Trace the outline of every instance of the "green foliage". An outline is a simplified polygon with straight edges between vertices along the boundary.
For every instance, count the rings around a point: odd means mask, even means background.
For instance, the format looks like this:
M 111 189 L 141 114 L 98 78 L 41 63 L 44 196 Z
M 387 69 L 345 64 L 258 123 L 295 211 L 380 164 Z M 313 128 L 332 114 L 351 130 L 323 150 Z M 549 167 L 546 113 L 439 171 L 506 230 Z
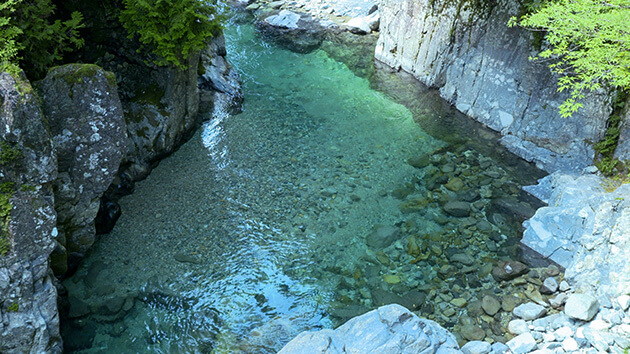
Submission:
M 120 20 L 122 24 L 128 32 L 130 38 L 137 36 L 139 41 L 153 51 L 158 57 L 155 61 L 159 66 L 173 65 L 181 69 L 187 69 L 185 60 L 192 52 L 200 50 L 206 46 L 208 39 L 214 36 L 221 27 L 221 19 L 219 5 L 214 1 L 184 0 L 122 0 L 125 7 L 121 13 Z
M 629 95 L 625 92 L 619 91 L 613 103 L 613 114 L 608 118 L 606 134 L 603 139 L 593 145 L 594 149 L 596 152 L 596 160 L 595 164 L 604 175 L 610 177 L 615 176 L 622 173 L 625 168 L 624 163 L 614 157 L 614 154 L 617 147 L 620 135 L 621 114 L 624 109 L 625 102 Z
M 13 186 L 15 185 L 11 182 L 7 182 L 0 184 L 0 256 L 4 256 L 10 250 L 9 231 L 8 229 L 10 220 L 10 216 L 13 206 L 10 201 L 10 199 L 14 193 Z
M 4 49 L 0 49 L 0 57 L 0 61 L 20 65 L 25 71 L 29 77 L 36 79 L 41 77 L 49 66 L 62 59 L 63 54 L 83 45 L 83 41 L 79 36 L 78 30 L 83 27 L 81 13 L 73 12 L 68 19 L 63 20 L 55 17 L 55 7 L 50 0 L 9 0 L 4 4 L 0 5 L 0 31 L 3 35 L 0 41 Z
M 585 97 L 585 92 L 599 89 L 604 85 L 618 89 L 630 89 L 630 27 L 627 22 L 630 17 L 630 0 L 561 0 L 549 2 L 540 1 L 530 1 L 533 13 L 525 15 L 519 20 L 512 18 L 509 23 L 510 27 L 519 24 L 527 28 L 547 32 L 545 37 L 551 48 L 542 51 L 533 59 L 538 60 L 551 60 L 550 69 L 560 75 L 558 83 L 558 91 L 569 91 L 570 96 L 560 107 L 560 116 L 569 117 L 583 105 L 577 101 Z
M 16 76 L 19 70 L 15 64 L 18 50 L 15 40 L 18 35 L 22 33 L 21 30 L 10 22 L 11 18 L 10 16 L 15 10 L 15 6 L 22 0 L 7 0 L 0 4 L 0 72 L 9 72 Z

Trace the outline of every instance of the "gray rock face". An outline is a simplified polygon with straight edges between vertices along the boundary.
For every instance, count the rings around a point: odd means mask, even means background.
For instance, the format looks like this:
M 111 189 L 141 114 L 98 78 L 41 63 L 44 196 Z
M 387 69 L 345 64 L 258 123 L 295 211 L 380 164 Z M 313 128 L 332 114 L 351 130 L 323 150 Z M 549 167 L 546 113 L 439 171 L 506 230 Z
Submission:
M 198 122 L 199 97 L 198 78 L 197 70 L 199 61 L 199 53 L 191 55 L 187 60 L 187 70 L 165 67 L 150 68 L 142 67 L 137 68 L 135 75 L 144 77 L 131 77 L 127 79 L 138 83 L 132 92 L 127 92 L 125 96 L 121 97 L 130 143 L 119 173 L 123 180 L 137 181 L 146 177 L 155 163 L 172 152 L 190 137 Z
M 213 39 L 209 46 L 201 51 L 200 59 L 203 71 L 199 78 L 198 83 L 200 93 L 199 112 L 201 114 L 212 112 L 215 106 L 215 102 L 222 96 L 226 97 L 231 103 L 229 109 L 236 112 L 243 100 L 240 78 L 238 74 L 227 61 L 225 57 L 227 55 L 225 45 L 225 37 L 221 34 Z
M 596 175 L 573 176 L 558 173 L 550 176 L 552 189 L 549 205 L 538 210 L 533 218 L 524 222 L 525 231 L 521 242 L 541 255 L 566 268 L 565 276 L 576 289 L 612 295 L 623 295 L 630 287 L 630 263 L 626 261 L 630 256 L 630 239 L 625 236 L 630 228 L 630 201 L 626 198 L 630 190 L 630 184 L 622 185 L 612 192 L 606 192 L 604 181 Z
M 565 305 L 565 309 L 564 310 L 566 315 L 573 318 L 585 321 L 589 321 L 596 315 L 599 310 L 599 304 L 597 300 L 594 296 L 587 294 L 572 294 L 568 299 Z
M 434 322 L 429 320 L 421 319 L 400 305 L 393 304 L 378 308 L 363 315 L 352 319 L 335 330 L 326 329 L 316 332 L 303 332 L 286 345 L 278 354 L 305 353 L 424 353 L 461 353 L 454 336 Z
M 62 349 L 56 303 L 57 294 L 52 274 L 49 270 L 49 256 L 55 247 L 56 221 L 53 198 L 53 182 L 57 176 L 57 160 L 48 128 L 35 94 L 29 83 L 23 78 L 17 79 L 6 73 L 0 73 L 0 118 L 3 128 L 0 132 L 0 139 L 18 150 L 22 156 L 13 162 L 0 165 L 2 182 L 15 182 L 16 188 L 10 201 L 12 205 L 8 230 L 2 230 L 3 235 L 8 237 L 10 249 L 0 257 L 0 353 L 60 353 Z
M 55 148 L 59 157 L 58 166 L 59 175 L 55 183 L 55 208 L 57 212 L 59 233 L 57 249 L 53 257 L 54 270 L 56 274 L 63 275 L 67 269 L 67 256 L 72 253 L 79 259 L 95 241 L 95 232 L 94 221 L 99 208 L 100 198 L 111 183 L 127 148 L 127 132 L 121 104 L 113 75 L 94 65 L 72 64 L 53 68 L 39 84 L 38 89 L 41 96 L 44 113 L 49 122 Z
M 505 135 L 503 143 L 515 153 L 549 171 L 585 168 L 592 162 L 593 150 L 585 140 L 598 141 L 604 134 L 606 121 L 611 111 L 610 102 L 604 93 L 594 93 L 584 100 L 584 107 L 570 119 L 561 119 L 556 111 L 567 95 L 556 91 L 556 80 L 545 65 L 530 62 L 528 58 L 532 53 L 530 32 L 517 28 L 508 28 L 506 24 L 511 16 L 517 15 L 521 4 L 515 0 L 501 0 L 497 2 L 482 2 L 481 7 L 470 0 L 447 1 L 381 0 L 379 6 L 380 16 L 380 35 L 375 54 L 377 59 L 392 67 L 407 71 L 429 86 L 439 88 L 441 95 L 464 113 Z

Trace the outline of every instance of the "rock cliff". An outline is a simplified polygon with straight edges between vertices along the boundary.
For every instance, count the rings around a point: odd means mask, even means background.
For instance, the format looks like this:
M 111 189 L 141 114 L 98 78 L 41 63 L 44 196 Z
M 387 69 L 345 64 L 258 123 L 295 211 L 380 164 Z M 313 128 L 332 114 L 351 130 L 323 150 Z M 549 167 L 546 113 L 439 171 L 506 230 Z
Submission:
M 449 1 L 441 0 L 399 1 L 381 0 L 379 7 L 381 14 L 381 32 L 375 52 L 376 59 L 392 67 L 409 72 L 425 84 L 439 89 L 441 96 L 468 115 L 504 135 L 503 143 L 514 152 L 548 171 L 565 170 L 578 170 L 592 164 L 594 152 L 590 143 L 598 141 L 603 137 L 612 108 L 606 92 L 595 92 L 584 100 L 584 107 L 568 120 L 558 116 L 558 107 L 566 98 L 565 94 L 556 92 L 556 79 L 545 65 L 531 62 L 528 58 L 536 52 L 531 33 L 523 29 L 507 27 L 508 18 L 519 14 L 521 6 L 518 0 L 502 0 L 487 2 L 465 0 Z
M 54 274 L 65 274 L 68 269 L 68 261 L 71 267 L 75 266 L 95 240 L 95 228 L 94 223 L 99 207 L 101 197 L 112 181 L 127 147 L 127 133 L 122 108 L 113 74 L 105 71 L 96 65 L 72 64 L 53 68 L 38 85 L 44 114 L 49 123 L 54 145 L 58 158 L 58 177 L 54 184 L 55 194 L 55 207 L 58 218 L 57 222 L 59 234 L 56 240 L 57 246 L 52 256 Z
M 0 353 L 61 353 L 61 339 L 59 333 L 59 317 L 57 311 L 57 292 L 49 265 L 49 256 L 55 247 L 55 238 L 58 233 L 54 205 L 53 186 L 57 176 L 57 158 L 51 134 L 37 97 L 28 81 L 22 77 L 14 77 L 6 73 L 0 73 L 0 121 L 3 127 L 0 131 L 1 150 L 0 155 L 1 203 L 0 260 Z

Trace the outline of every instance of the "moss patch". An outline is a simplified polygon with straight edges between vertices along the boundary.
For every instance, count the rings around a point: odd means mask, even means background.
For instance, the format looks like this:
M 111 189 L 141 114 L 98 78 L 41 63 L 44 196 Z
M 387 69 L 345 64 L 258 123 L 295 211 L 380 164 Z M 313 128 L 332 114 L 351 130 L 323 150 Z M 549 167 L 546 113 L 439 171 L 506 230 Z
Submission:
M 15 145 L 3 140 L 0 143 L 0 165 L 8 165 L 14 163 L 18 161 L 22 158 L 22 153 Z
M 18 312 L 19 310 L 19 306 L 17 302 L 15 302 L 13 303 L 6 308 L 7 312 Z
M 629 96 L 628 92 L 621 91 L 617 94 L 613 104 L 613 112 L 608 120 L 606 134 L 602 140 L 594 144 L 594 148 L 596 152 L 595 164 L 602 173 L 608 177 L 614 177 L 620 175 L 627 175 L 626 167 L 624 163 L 614 157 L 614 154 L 619 140 L 620 132 L 620 126 L 622 113 L 626 102 Z

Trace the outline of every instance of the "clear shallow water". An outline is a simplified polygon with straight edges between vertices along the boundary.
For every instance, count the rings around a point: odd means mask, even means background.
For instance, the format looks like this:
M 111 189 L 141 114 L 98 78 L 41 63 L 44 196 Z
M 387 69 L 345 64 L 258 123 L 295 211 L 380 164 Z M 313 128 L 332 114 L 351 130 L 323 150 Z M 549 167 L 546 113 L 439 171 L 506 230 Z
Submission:
M 241 73 L 246 95 L 242 114 L 231 116 L 218 111 L 196 136 L 171 157 L 163 161 L 147 180 L 138 184 L 134 194 L 121 200 L 123 214 L 112 234 L 102 236 L 75 276 L 64 283 L 70 293 L 70 319 L 65 322 L 64 336 L 67 348 L 77 352 L 161 353 L 191 353 L 274 352 L 302 330 L 332 327 L 385 301 L 405 302 L 425 315 L 452 326 L 458 316 L 445 316 L 442 309 L 426 305 L 456 284 L 457 296 L 474 295 L 492 259 L 514 256 L 515 236 L 505 212 L 496 212 L 488 205 L 501 193 L 515 196 L 531 171 L 496 146 L 496 136 L 456 115 L 439 99 L 409 80 L 380 71 L 371 83 L 321 51 L 299 55 L 262 41 L 251 25 L 234 25 L 226 30 L 229 59 Z M 462 192 L 475 185 L 483 192 L 469 217 L 453 217 L 442 212 L 441 201 L 454 196 L 440 185 L 455 177 L 463 181 Z M 469 252 L 485 262 L 473 265 L 475 277 L 462 273 L 463 281 L 444 269 L 453 253 Z M 397 240 L 387 247 L 368 247 L 365 237 L 380 225 L 397 228 Z M 406 160 L 434 153 L 426 167 L 414 168 Z M 487 215 L 494 224 L 482 223 Z M 373 85 L 388 94 L 371 89 Z M 463 135 L 454 127 L 463 127 Z

